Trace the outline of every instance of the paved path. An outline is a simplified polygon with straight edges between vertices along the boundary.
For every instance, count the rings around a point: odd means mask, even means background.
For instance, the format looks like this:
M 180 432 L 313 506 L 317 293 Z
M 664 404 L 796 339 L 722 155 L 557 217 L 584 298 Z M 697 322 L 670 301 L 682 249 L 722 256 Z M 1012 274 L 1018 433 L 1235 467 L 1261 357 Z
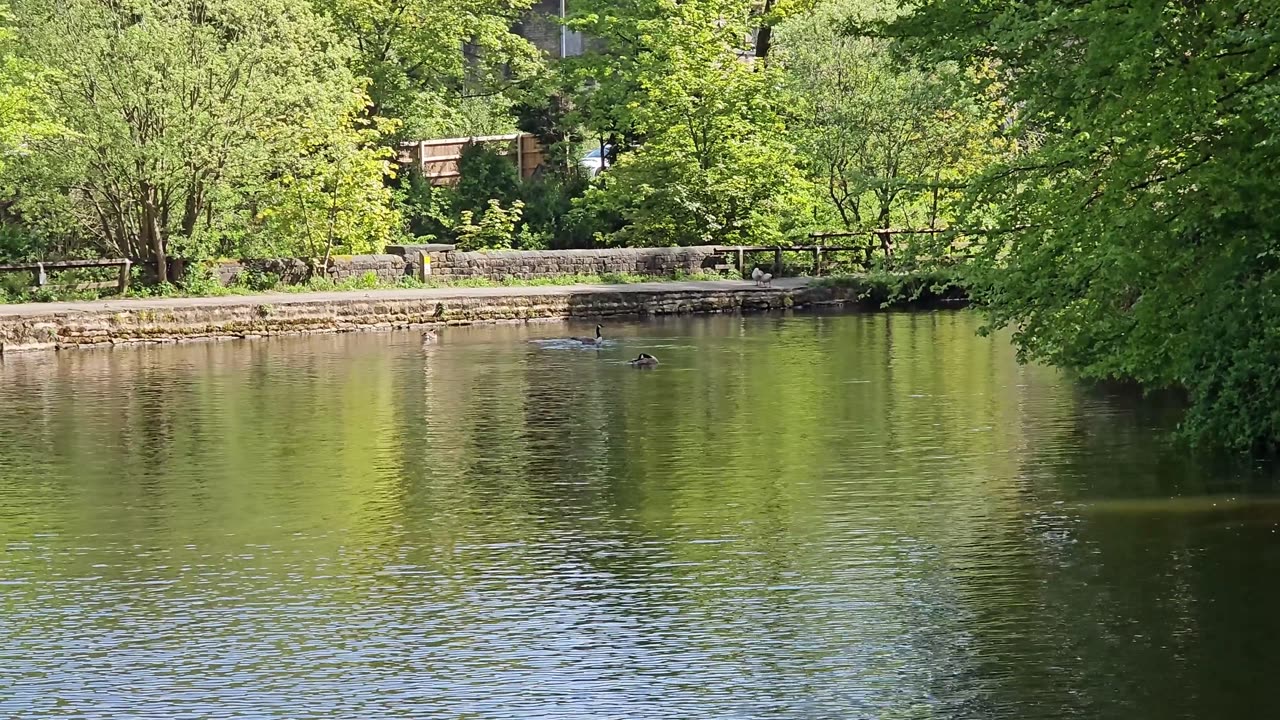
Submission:
M 445 288 L 315 292 L 311 293 L 271 293 L 200 298 L 173 298 L 123 299 L 71 302 L 33 303 L 6 305 L 0 304 L 0 318 L 25 317 L 65 313 L 206 307 L 251 304 L 283 305 L 348 301 L 361 298 L 386 300 L 534 296 L 585 294 L 674 292 L 719 290 L 729 292 L 757 289 L 753 281 L 726 280 L 722 281 L 668 281 L 627 284 L 550 286 L 453 287 Z M 774 290 L 795 290 L 808 285 L 810 278 L 782 278 L 771 283 Z

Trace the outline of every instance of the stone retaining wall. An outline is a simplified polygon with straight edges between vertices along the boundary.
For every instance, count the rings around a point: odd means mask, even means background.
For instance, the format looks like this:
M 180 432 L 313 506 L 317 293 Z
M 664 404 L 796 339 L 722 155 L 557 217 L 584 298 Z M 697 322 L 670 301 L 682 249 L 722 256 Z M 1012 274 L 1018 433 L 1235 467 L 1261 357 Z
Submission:
M 465 291 L 379 291 L 326 294 L 316 300 L 304 295 L 291 295 L 178 300 L 120 301 L 32 311 L 35 306 L 25 306 L 22 313 L 7 315 L 0 305 L 0 354 L 24 350 L 63 349 L 130 344 L 388 329 L 430 325 L 560 318 L 774 310 L 840 301 L 840 297 L 853 297 L 841 290 L 802 287 L 761 289 L 742 283 L 729 288 L 654 290 L 608 289 L 538 292 L 515 288 L 509 292 L 466 295 Z

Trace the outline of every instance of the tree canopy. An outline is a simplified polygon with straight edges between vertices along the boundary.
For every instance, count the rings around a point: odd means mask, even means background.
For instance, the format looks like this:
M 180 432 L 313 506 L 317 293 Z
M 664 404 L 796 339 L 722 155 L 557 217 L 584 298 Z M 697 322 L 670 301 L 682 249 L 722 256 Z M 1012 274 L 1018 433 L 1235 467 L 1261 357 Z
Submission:
M 974 293 L 989 309 L 993 326 L 1012 325 L 1023 355 L 1074 369 L 1086 377 L 1133 379 L 1149 387 L 1182 387 L 1191 395 L 1188 435 L 1211 445 L 1274 447 L 1280 438 L 1280 346 L 1280 247 L 1277 243 L 1280 155 L 1275 139 L 1280 123 L 1280 42 L 1270 4 L 1252 1 L 1190 4 L 1153 0 L 1136 3 L 995 3 L 984 0 L 923 0 L 884 31 L 902 39 L 903 48 L 927 62 L 952 61 L 991 71 L 986 77 L 1017 111 L 1012 120 L 1023 152 L 1014 160 L 993 165 L 972 195 L 972 208 L 995 214 L 971 271 Z
M 541 64 L 531 43 L 511 31 L 532 5 L 534 0 L 314 0 L 315 7 L 331 21 L 340 37 L 354 46 L 351 68 L 359 75 L 369 79 L 370 115 L 398 118 L 403 136 L 417 138 L 470 133 L 466 122 L 486 110 L 485 100 L 502 100 L 502 88 L 537 73 Z M 479 124 L 511 125 L 509 119 L 484 118 Z
M 578 4 L 570 25 L 596 41 L 591 52 L 566 64 L 565 73 L 583 127 L 612 141 L 619 151 L 617 163 L 586 198 L 586 204 L 619 222 L 611 241 L 629 244 L 688 244 L 774 241 L 803 219 L 809 185 L 796 167 L 793 148 L 786 135 L 785 93 L 779 72 L 750 63 L 747 32 L 751 22 L 751 3 L 728 0 L 698 0 L 681 3 L 636 4 L 614 0 L 591 0 Z
M 927 63 L 917 67 L 902 67 L 892 56 L 888 40 L 851 36 L 843 30 L 852 22 L 869 22 L 894 17 L 897 8 L 861 0 L 832 0 L 779 26 L 775 41 L 796 110 L 793 132 L 811 177 L 818 183 L 822 204 L 836 215 L 838 226 L 845 230 L 944 227 L 954 219 L 954 206 L 969 178 L 1007 150 L 998 130 L 1001 108 L 998 96 L 983 92 L 973 77 L 954 62 Z M 885 258 L 895 250 L 891 235 L 879 234 L 877 249 Z
M 159 278 L 164 279 L 166 258 L 175 252 L 209 255 L 254 225 L 264 201 L 258 190 L 287 172 L 286 165 L 305 148 L 312 152 L 317 131 L 348 126 L 366 103 L 360 81 L 346 68 L 347 52 L 304 0 L 210 0 L 198 4 L 177 0 L 148 0 L 125 4 L 105 4 L 91 0 L 18 0 L 15 4 L 24 56 L 50 70 L 45 85 L 70 132 L 42 143 L 19 168 L 26 191 L 18 209 L 55 215 L 106 253 L 157 261 Z M 372 178 L 379 179 L 388 168 L 368 166 Z

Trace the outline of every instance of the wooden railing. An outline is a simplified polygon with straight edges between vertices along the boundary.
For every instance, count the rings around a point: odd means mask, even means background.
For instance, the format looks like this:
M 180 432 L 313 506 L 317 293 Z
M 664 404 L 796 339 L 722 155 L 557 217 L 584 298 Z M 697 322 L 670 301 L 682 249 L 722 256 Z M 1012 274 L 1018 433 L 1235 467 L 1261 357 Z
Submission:
M 28 272 L 33 274 L 35 278 L 34 290 L 48 285 L 50 275 L 57 272 L 82 269 L 119 267 L 118 279 L 113 282 L 99 282 L 83 283 L 82 285 L 100 288 L 115 286 L 121 294 L 128 290 L 133 261 L 126 259 L 100 259 L 98 260 L 75 260 L 4 264 L 0 265 L 0 272 Z
M 728 254 L 736 258 L 736 267 L 740 273 L 746 275 L 746 256 L 753 253 L 769 252 L 773 254 L 772 273 L 775 277 L 780 277 L 783 267 L 783 253 L 803 253 L 810 254 L 812 258 L 812 275 L 819 276 L 823 269 L 823 256 L 844 253 L 854 253 L 865 256 L 866 247 L 835 247 L 820 245 L 793 245 L 791 246 L 724 246 L 714 248 L 718 254 Z
M 864 264 L 869 262 L 870 254 L 875 248 L 867 245 L 847 246 L 829 246 L 822 243 L 826 238 L 875 237 L 901 235 L 933 235 L 947 233 L 951 230 L 935 228 L 924 229 L 881 229 L 853 231 L 813 232 L 808 236 L 816 242 L 811 245 L 767 246 L 716 246 L 715 251 L 719 254 L 730 254 L 736 258 L 736 267 L 740 273 L 746 274 L 746 256 L 753 253 L 769 252 L 773 254 L 772 274 L 776 277 L 780 277 L 783 266 L 783 253 L 805 253 L 812 255 L 812 272 L 814 276 L 820 275 L 823 268 L 823 256 L 844 253 L 855 253 L 864 257 Z

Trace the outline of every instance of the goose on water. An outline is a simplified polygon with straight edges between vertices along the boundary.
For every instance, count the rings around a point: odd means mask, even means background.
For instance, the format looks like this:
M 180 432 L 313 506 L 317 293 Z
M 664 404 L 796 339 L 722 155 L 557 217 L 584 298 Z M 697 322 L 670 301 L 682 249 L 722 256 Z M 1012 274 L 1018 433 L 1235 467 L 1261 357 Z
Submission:
M 433 329 L 429 329 L 422 335 L 422 344 L 426 345 L 438 343 L 438 333 Z
M 630 361 L 629 364 L 634 367 L 652 367 L 660 364 L 657 358 L 647 353 L 641 353 L 638 357 Z
M 604 340 L 602 332 L 604 326 L 597 324 L 594 338 L 586 337 L 573 337 L 569 339 L 572 341 L 589 345 L 599 345 L 603 344 Z

